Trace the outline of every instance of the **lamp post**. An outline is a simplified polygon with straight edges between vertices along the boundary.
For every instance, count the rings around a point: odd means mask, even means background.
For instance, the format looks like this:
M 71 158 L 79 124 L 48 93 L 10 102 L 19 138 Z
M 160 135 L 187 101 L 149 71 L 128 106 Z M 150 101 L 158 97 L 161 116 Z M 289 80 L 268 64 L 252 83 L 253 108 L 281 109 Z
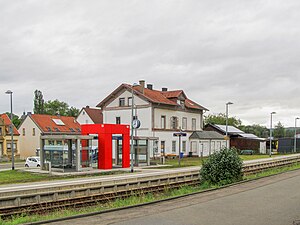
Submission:
M 228 137 L 227 138 L 228 135 L 228 106 L 234 103 L 230 102 L 227 102 L 226 105 L 226 148 L 228 148 L 228 139 L 227 141 Z
M 130 163 L 131 172 L 135 171 L 134 170 L 134 148 L 133 135 L 133 131 L 134 127 L 133 129 L 134 113 L 134 96 L 133 92 L 134 87 L 138 86 L 137 82 L 136 84 L 135 82 L 132 86 L 132 92 L 131 90 L 132 97 L 131 95 L 132 100 L 131 107 L 131 165 Z
M 10 118 L 11 122 L 10 126 L 11 138 L 11 153 L 12 157 L 11 155 L 12 159 L 12 170 L 16 169 L 15 168 L 14 163 L 14 152 L 13 137 L 14 132 L 13 127 L 13 118 L 12 103 L 12 96 L 13 92 L 11 90 L 7 90 L 5 93 L 5 94 L 9 94 L 10 96 L 10 101 L 11 111 Z
M 297 147 L 297 120 L 300 119 L 299 117 L 296 117 L 295 120 L 295 129 L 294 144 L 294 153 L 296 153 L 297 149 L 296 145 Z
M 273 114 L 276 114 L 276 112 L 271 112 L 270 116 L 271 114 L 270 121 L 270 144 L 269 155 L 271 158 L 272 148 L 272 118 Z

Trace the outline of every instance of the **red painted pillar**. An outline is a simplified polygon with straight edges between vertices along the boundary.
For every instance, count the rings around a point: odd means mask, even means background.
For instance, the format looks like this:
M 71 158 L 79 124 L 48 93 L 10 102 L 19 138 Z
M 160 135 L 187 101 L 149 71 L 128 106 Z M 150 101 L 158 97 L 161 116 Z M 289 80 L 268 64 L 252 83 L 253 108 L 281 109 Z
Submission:
M 103 133 L 98 135 L 98 144 L 99 148 L 98 155 L 98 169 L 112 169 L 112 134 L 110 133 Z
M 130 140 L 129 133 L 125 134 L 123 134 L 122 137 L 123 137 L 122 144 L 122 166 L 123 168 L 127 168 L 130 167 Z

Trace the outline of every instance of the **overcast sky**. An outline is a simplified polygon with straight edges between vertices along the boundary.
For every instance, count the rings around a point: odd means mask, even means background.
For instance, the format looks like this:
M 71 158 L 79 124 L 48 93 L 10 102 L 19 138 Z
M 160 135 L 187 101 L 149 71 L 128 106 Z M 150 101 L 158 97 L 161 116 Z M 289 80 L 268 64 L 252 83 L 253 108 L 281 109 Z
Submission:
M 300 1 L 294 0 L 231 1 L 197 0 L 193 1 L 135 0 L 106 1 L 94 0 L 85 1 L 67 0 L 0 0 L 0 112 L 10 111 L 9 96 L 4 93 L 10 88 L 14 93 L 14 112 L 20 115 L 24 111 L 33 111 L 33 93 L 35 89 L 42 90 L 45 100 L 58 99 L 78 108 L 88 105 L 94 106 L 122 83 L 132 83 L 142 79 L 154 85 L 154 89 L 165 87 L 171 89 L 183 89 L 188 97 L 209 109 L 211 113 L 225 112 L 225 102 L 230 101 L 234 102 L 229 111 L 230 115 L 240 118 L 244 124 L 260 124 L 269 126 L 271 112 L 275 110 L 274 123 L 280 121 L 286 126 L 294 126 L 294 118 L 300 115 L 300 72 Z

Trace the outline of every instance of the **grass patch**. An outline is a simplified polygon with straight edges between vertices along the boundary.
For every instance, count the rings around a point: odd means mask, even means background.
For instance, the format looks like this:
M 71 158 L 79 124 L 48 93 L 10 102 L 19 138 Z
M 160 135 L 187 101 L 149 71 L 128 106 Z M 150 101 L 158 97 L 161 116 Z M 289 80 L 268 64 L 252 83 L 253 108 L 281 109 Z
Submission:
M 122 171 L 110 171 L 98 173 L 89 174 L 81 175 L 72 175 L 56 176 L 48 174 L 44 174 L 34 173 L 24 171 L 16 170 L 7 170 L 5 171 L 0 171 L 0 185 L 5 185 L 9 184 L 22 183 L 34 182 L 47 181 L 56 180 L 69 179 L 78 178 L 91 177 L 109 175 L 121 174 L 125 173 L 129 173 L 130 172 Z

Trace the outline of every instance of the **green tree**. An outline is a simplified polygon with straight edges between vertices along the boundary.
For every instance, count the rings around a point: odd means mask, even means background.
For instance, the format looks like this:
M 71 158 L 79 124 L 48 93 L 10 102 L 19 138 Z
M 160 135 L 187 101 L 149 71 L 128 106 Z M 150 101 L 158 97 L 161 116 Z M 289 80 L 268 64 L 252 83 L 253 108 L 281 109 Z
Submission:
M 282 123 L 279 121 L 275 126 L 274 133 L 274 137 L 277 138 L 281 138 L 285 136 L 285 129 Z
M 18 116 L 14 114 L 13 113 L 13 117 L 12 121 L 15 127 L 18 128 L 19 124 L 20 126 L 21 120 L 19 117 L 20 116 Z M 11 113 L 7 112 L 6 113 L 10 119 L 10 117 Z
M 222 113 L 217 114 L 219 115 L 209 115 L 204 117 L 204 120 L 205 124 L 211 123 L 210 124 L 226 125 L 226 114 Z M 238 127 L 242 125 L 242 124 L 241 120 L 236 118 L 237 117 L 228 117 L 228 125 L 230 125 Z
M 250 133 L 254 134 L 259 137 L 263 138 L 267 138 L 269 134 L 269 129 L 267 127 L 259 125 L 260 124 L 255 124 L 251 125 L 245 125 L 247 126 L 243 125 L 239 126 L 239 129 L 245 132 L 246 133 Z
M 50 100 L 44 103 L 44 113 L 50 115 L 56 115 L 58 114 L 62 116 L 70 116 L 77 117 L 79 114 L 79 109 L 72 107 L 69 108 L 69 106 L 67 103 L 60 101 L 57 99 L 56 99 L 52 101 Z
M 50 115 L 54 115 L 58 114 L 62 116 L 67 116 L 68 114 L 69 109 L 69 105 L 67 103 L 59 101 L 60 100 L 56 99 L 52 101 L 50 100 L 46 102 L 45 101 L 44 108 L 44 113 Z
M 70 116 L 77 117 L 79 114 L 80 110 L 74 107 L 70 107 L 68 111 L 68 116 Z
M 33 110 L 35 114 L 43 114 L 44 112 L 44 101 L 42 92 L 39 90 L 35 90 L 34 95 L 34 110 Z

